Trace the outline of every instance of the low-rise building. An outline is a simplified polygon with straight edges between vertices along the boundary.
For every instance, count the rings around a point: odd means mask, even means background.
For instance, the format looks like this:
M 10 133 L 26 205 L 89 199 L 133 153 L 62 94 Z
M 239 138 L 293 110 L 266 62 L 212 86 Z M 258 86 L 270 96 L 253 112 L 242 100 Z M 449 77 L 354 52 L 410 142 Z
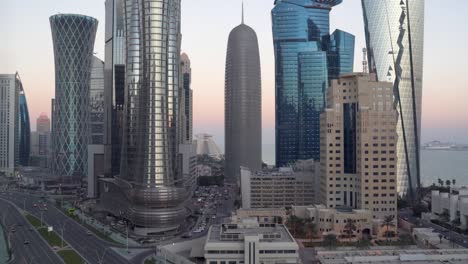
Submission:
M 378 228 L 375 229 L 372 214 L 369 210 L 340 208 L 335 209 L 326 207 L 323 205 L 315 205 L 311 206 L 292 206 L 291 214 L 303 219 L 311 219 L 316 225 L 316 229 L 319 235 L 334 234 L 338 236 L 338 237 L 344 235 L 346 227 L 347 221 L 352 220 L 356 228 L 353 232 L 352 238 L 360 238 L 367 235 L 378 234 Z
M 287 212 L 285 208 L 260 208 L 256 209 L 238 209 L 235 214 L 232 215 L 231 219 L 232 223 L 241 223 L 242 219 L 249 218 L 254 218 L 261 224 L 274 223 L 283 224 L 287 217 Z
M 204 249 L 204 256 L 207 264 L 230 264 L 253 263 L 275 264 L 284 263 L 301 263 L 299 256 L 299 246 L 284 225 L 276 224 L 260 224 L 253 218 L 245 218 L 240 223 L 216 225 L 211 226 L 208 233 Z
M 299 161 L 295 166 L 291 167 L 275 169 L 268 169 L 258 172 L 252 172 L 249 168 L 241 167 L 241 178 L 240 182 L 242 201 L 242 208 L 246 209 L 255 208 L 280 208 L 289 207 L 293 205 L 311 205 L 315 203 L 320 184 L 318 183 L 319 179 L 318 173 L 319 169 L 319 163 L 312 160 L 306 161 Z
M 431 198 L 431 209 L 432 219 L 436 219 L 442 221 L 446 221 L 459 226 L 460 229 L 466 230 L 468 227 L 468 188 L 452 189 L 452 193 L 442 192 L 436 190 L 432 191 Z
M 383 264 L 439 264 L 443 263 L 458 264 L 463 264 L 468 263 L 468 249 L 437 250 L 415 249 L 396 249 L 374 248 L 376 249 L 364 250 L 337 250 L 333 251 L 317 250 L 317 255 L 318 263 L 323 264 L 358 264 L 362 263 Z

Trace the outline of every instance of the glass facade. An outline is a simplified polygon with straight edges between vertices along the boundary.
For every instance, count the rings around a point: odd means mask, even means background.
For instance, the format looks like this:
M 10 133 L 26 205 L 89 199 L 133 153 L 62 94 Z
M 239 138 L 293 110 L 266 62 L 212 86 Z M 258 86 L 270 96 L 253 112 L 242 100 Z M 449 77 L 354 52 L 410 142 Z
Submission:
M 97 57 L 93 56 L 91 73 L 90 82 L 90 92 L 89 96 L 90 108 L 89 118 L 90 124 L 89 123 L 90 135 L 90 144 L 97 145 L 104 145 L 104 62 Z
M 87 175 L 87 148 L 89 140 L 89 104 L 90 78 L 94 44 L 98 21 L 91 17 L 72 14 L 58 14 L 50 18 L 54 49 L 55 69 L 55 101 L 53 119 L 53 170 L 54 176 L 64 178 L 81 178 Z
M 20 81 L 19 102 L 19 160 L 19 165 L 24 166 L 29 166 L 30 150 L 30 142 L 31 134 L 29 114 L 25 93 L 22 85 Z
M 329 16 L 332 7 L 341 3 L 341 0 L 277 0 L 272 11 L 272 19 L 275 57 L 276 95 L 276 166 L 284 166 L 303 159 L 313 159 L 318 160 L 320 156 L 320 137 L 319 133 L 320 113 L 325 105 L 325 93 L 331 79 L 337 78 L 339 74 L 352 72 L 354 60 L 354 35 L 338 30 L 331 35 L 329 31 Z
M 370 0 L 362 0 L 369 65 L 370 71 L 377 74 L 379 81 L 391 81 L 394 85 L 394 101 L 398 114 L 397 132 L 398 136 L 397 152 L 398 160 L 398 192 L 403 195 L 408 194 L 415 201 L 417 190 L 420 186 L 420 152 L 421 112 L 423 65 L 424 19 L 424 1 L 414 0 L 403 0 L 399 1 L 387 0 L 378 1 Z

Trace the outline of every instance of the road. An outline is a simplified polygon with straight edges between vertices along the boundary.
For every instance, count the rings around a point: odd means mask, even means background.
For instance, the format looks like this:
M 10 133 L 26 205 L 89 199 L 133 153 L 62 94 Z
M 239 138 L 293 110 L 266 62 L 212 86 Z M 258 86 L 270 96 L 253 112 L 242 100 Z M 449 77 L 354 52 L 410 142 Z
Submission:
M 399 217 L 403 218 L 404 220 L 409 222 L 417 226 L 419 223 L 419 227 L 430 228 L 431 228 L 436 232 L 441 234 L 449 240 L 454 242 L 459 245 L 463 247 L 468 248 L 468 236 L 449 230 L 448 229 L 430 222 L 422 221 L 418 218 L 414 216 L 413 215 L 412 211 L 407 209 L 404 209 L 399 211 Z
M 15 260 L 14 263 L 34 264 L 59 264 L 63 263 L 62 259 L 57 255 L 54 252 L 49 246 L 46 241 L 44 241 L 38 233 L 32 229 L 32 227 L 16 207 L 12 205 L 8 202 L 0 198 L 0 209 L 2 216 L 2 220 L 5 224 L 5 229 L 11 228 L 13 224 L 15 226 L 16 232 L 11 232 L 10 237 L 11 245 Z M 29 244 L 24 244 L 25 240 L 29 241 Z M 8 234 L 7 229 L 4 233 Z
M 92 235 L 87 234 L 88 230 L 64 214 L 52 205 L 50 203 L 47 207 L 48 211 L 41 211 L 38 207 L 34 207 L 34 203 L 38 203 L 39 198 L 22 193 L 11 193 L 9 194 L 1 194 L 0 197 L 9 200 L 21 208 L 24 208 L 33 215 L 39 219 L 41 219 L 41 214 L 44 222 L 53 227 L 55 231 L 61 235 L 63 227 L 64 240 L 70 245 L 88 262 L 94 264 L 119 264 L 136 263 L 140 264 L 141 262 L 128 261 L 110 248 L 115 245 L 100 239 Z

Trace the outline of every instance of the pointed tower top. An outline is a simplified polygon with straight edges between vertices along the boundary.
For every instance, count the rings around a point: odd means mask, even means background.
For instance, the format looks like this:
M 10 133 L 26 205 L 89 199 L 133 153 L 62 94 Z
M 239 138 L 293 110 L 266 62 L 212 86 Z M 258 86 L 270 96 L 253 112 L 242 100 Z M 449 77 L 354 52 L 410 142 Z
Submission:
M 242 1 L 242 15 L 241 24 L 244 24 L 244 1 Z

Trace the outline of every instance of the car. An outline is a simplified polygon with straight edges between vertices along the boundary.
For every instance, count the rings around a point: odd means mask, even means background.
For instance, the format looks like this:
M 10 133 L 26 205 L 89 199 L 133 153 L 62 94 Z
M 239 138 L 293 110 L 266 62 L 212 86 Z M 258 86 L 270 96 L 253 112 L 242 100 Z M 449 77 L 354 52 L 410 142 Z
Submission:
M 33 204 L 33 207 L 37 207 L 37 204 Z
M 12 233 L 16 232 L 16 228 L 12 228 L 11 231 Z
M 28 240 L 24 240 L 24 244 L 29 244 L 31 242 Z
M 91 237 L 92 233 L 91 231 L 87 231 L 86 233 L 89 237 L 90 235 Z

